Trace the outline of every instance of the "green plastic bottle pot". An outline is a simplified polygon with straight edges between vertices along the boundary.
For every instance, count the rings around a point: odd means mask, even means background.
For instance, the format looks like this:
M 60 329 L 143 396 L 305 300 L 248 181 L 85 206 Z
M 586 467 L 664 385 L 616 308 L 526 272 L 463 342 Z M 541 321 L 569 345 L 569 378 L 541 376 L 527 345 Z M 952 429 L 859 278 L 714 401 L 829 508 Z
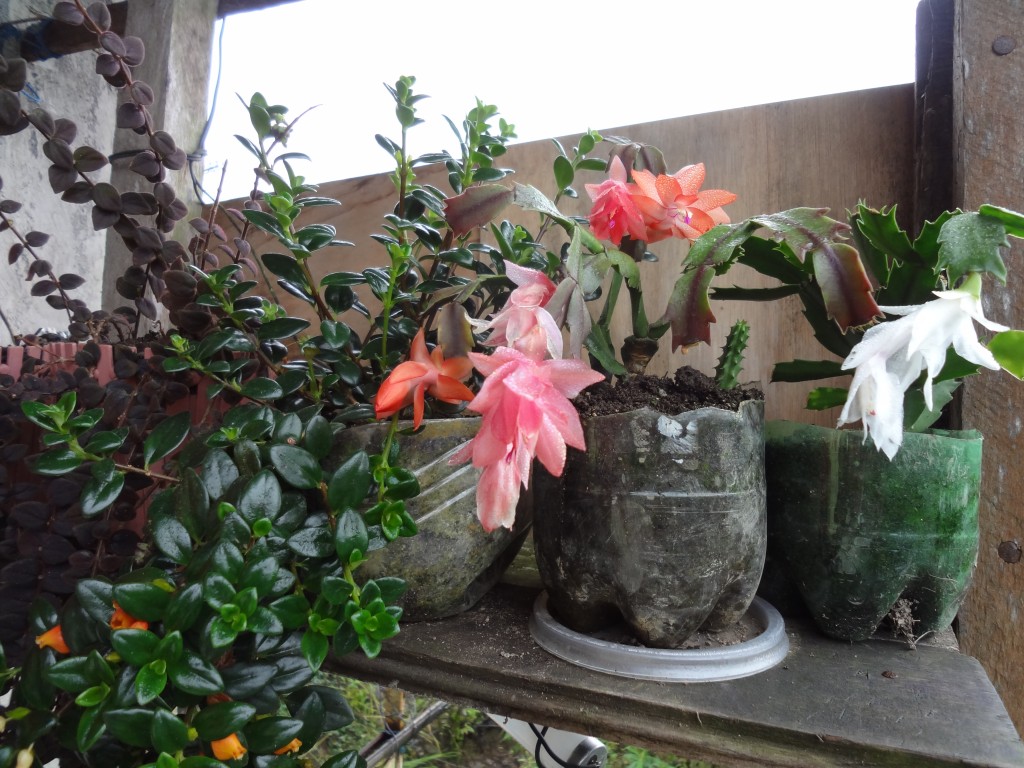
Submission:
M 972 579 L 978 551 L 978 516 L 982 439 L 976 431 L 907 433 L 899 453 L 891 461 L 857 430 L 840 430 L 788 422 L 771 422 L 766 425 L 766 473 L 768 504 L 769 559 L 783 568 L 823 633 L 842 640 L 864 640 L 872 635 L 901 597 L 910 600 L 915 636 L 949 628 Z

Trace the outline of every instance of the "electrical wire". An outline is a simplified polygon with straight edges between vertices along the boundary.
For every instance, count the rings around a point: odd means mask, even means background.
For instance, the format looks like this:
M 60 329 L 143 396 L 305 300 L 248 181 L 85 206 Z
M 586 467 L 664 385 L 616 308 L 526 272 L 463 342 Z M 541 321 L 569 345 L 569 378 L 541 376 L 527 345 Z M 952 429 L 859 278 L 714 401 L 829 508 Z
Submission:
M 542 729 L 538 729 L 536 725 L 532 723 L 527 723 L 537 738 L 537 743 L 535 750 L 534 758 L 538 768 L 547 768 L 541 758 L 541 751 L 542 747 L 554 762 L 563 768 L 578 768 L 578 767 L 561 759 L 550 747 L 544 737 L 549 729 L 546 725 Z

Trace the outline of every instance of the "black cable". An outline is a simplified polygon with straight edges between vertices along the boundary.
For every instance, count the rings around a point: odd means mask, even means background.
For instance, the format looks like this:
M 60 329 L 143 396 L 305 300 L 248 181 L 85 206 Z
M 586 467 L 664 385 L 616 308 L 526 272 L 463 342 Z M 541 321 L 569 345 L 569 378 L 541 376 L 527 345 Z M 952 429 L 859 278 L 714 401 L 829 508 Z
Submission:
M 550 747 L 544 738 L 549 727 L 545 726 L 540 731 L 533 722 L 528 724 L 538 740 L 535 749 L 534 759 L 539 768 L 546 768 L 540 757 L 542 745 L 547 754 L 562 768 L 578 768 L 578 767 L 561 759 Z

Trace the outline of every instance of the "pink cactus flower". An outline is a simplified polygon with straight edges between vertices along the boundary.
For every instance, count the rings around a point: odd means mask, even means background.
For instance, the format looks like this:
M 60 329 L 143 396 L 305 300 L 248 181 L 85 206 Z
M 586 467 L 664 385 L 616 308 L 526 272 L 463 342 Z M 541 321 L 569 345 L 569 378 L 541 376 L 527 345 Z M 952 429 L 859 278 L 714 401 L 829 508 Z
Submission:
M 506 274 L 518 287 L 512 291 L 504 308 L 487 321 L 469 319 L 470 324 L 481 332 L 491 331 L 484 344 L 488 346 L 507 346 L 516 347 L 538 326 L 545 335 L 547 353 L 554 358 L 561 358 L 563 348 L 563 338 L 554 317 L 544 308 L 556 291 L 556 285 L 541 271 L 519 266 L 512 262 L 505 262 Z
M 603 376 L 578 360 L 543 359 L 544 347 L 542 332 L 538 326 L 524 339 L 523 350 L 503 346 L 489 356 L 470 352 L 474 365 L 486 378 L 480 391 L 468 407 L 484 416 L 478 434 L 450 460 L 452 464 L 472 459 L 473 465 L 483 470 L 477 492 L 477 513 L 484 530 L 513 526 L 521 487 L 528 487 L 532 462 L 535 457 L 556 477 L 564 470 L 567 445 L 584 451 L 585 443 L 578 413 L 570 401 L 584 388 L 601 380 Z
M 586 184 L 585 188 L 593 203 L 589 219 L 591 229 L 597 238 L 610 241 L 617 246 L 621 244 L 622 238 L 627 235 L 636 240 L 647 240 L 646 225 L 634 197 L 636 192 L 635 185 L 627 184 L 627 172 L 619 157 L 613 157 L 609 167 L 609 178 L 600 184 Z

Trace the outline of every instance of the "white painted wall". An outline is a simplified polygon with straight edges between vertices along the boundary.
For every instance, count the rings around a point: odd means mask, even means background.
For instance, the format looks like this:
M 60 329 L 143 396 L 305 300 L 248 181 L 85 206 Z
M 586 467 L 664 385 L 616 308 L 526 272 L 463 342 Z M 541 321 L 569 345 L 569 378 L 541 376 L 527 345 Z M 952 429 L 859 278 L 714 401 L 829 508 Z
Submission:
M 103 232 L 94 232 L 91 221 L 90 206 L 64 203 L 51 189 L 47 177 L 49 162 L 42 153 L 42 135 L 30 128 L 13 136 L 0 136 L 0 176 L 4 180 L 0 197 L 18 200 L 25 206 L 14 216 L 16 226 L 24 232 L 36 230 L 48 233 L 52 237 L 37 253 L 53 264 L 57 274 L 72 271 L 82 275 L 88 282 L 73 293 L 93 308 L 99 308 L 106 238 Z M 55 116 L 71 118 L 78 126 L 76 145 L 87 144 L 105 153 L 111 152 L 117 93 L 94 72 L 95 53 L 88 51 L 29 65 L 29 82 L 40 100 L 39 105 Z M 43 299 L 31 296 L 29 292 L 31 284 L 25 281 L 28 264 L 25 254 L 14 267 L 7 264 L 7 251 L 17 241 L 9 231 L 0 234 L 0 309 L 15 333 L 33 332 L 41 327 L 67 328 L 66 314 L 50 308 Z M 40 6 L 39 0 L 0 0 L 0 23 L 31 17 Z M 0 345 L 11 342 L 7 326 L 0 322 Z M 98 181 L 110 178 L 108 167 L 91 177 Z M 3 48 L 4 55 L 16 54 L 10 41 Z M 26 108 L 31 103 L 22 97 Z

